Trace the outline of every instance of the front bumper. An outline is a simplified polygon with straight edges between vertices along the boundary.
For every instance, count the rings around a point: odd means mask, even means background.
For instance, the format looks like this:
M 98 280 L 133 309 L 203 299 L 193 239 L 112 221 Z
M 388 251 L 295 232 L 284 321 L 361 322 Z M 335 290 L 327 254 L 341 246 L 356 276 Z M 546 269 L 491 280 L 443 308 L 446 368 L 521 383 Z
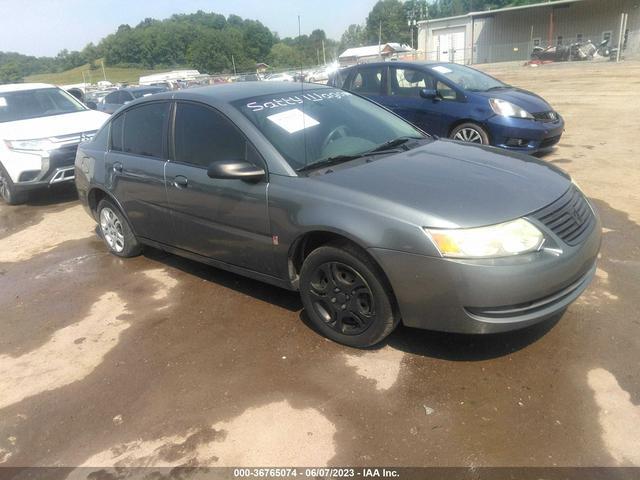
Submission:
M 559 142 L 564 131 L 564 121 L 560 116 L 555 122 L 505 117 L 496 115 L 487 120 L 487 126 L 489 130 L 492 145 L 509 150 L 531 154 L 532 153 L 543 152 L 549 150 Z
M 546 249 L 531 254 L 499 259 L 465 260 L 430 257 L 391 250 L 372 248 L 368 251 L 379 263 L 387 275 L 393 289 L 404 324 L 410 327 L 458 333 L 495 333 L 519 329 L 545 320 L 561 312 L 585 290 L 594 274 L 601 241 L 601 225 L 596 215 L 596 222 L 590 233 L 580 244 L 572 247 L 563 243 L 560 254 L 556 249 Z
M 45 188 L 57 184 L 73 182 L 75 174 L 74 171 L 74 162 L 77 149 L 77 145 L 71 145 L 51 151 L 48 155 L 43 156 L 28 154 L 18 154 L 22 157 L 28 157 L 19 160 L 21 167 L 20 171 L 13 180 L 16 191 L 30 191 Z

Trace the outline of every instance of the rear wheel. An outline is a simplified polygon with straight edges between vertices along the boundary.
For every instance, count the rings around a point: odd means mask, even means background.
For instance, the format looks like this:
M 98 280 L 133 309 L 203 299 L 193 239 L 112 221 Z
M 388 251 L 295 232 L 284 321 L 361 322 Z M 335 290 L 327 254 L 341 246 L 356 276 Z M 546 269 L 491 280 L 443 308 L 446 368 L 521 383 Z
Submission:
M 104 241 L 112 253 L 121 257 L 131 257 L 139 255 L 142 251 L 142 247 L 136 238 L 129 224 L 124 216 L 121 212 L 111 201 L 104 199 L 98 204 L 98 216 L 100 232 Z
M 487 131 L 479 125 L 471 122 L 467 122 L 460 125 L 453 129 L 450 135 L 450 138 L 455 140 L 486 145 L 489 145 L 489 137 Z
M 392 332 L 399 322 L 399 317 L 394 310 L 391 290 L 380 270 L 369 257 L 356 247 L 349 244 L 332 244 L 316 249 L 308 256 L 303 265 L 300 277 L 300 294 L 309 319 L 320 332 L 332 340 L 353 347 L 367 347 L 380 342 Z
M 17 192 L 15 186 L 8 173 L 1 163 L 0 165 L 0 196 L 8 205 L 18 205 L 26 202 L 28 195 L 24 192 Z

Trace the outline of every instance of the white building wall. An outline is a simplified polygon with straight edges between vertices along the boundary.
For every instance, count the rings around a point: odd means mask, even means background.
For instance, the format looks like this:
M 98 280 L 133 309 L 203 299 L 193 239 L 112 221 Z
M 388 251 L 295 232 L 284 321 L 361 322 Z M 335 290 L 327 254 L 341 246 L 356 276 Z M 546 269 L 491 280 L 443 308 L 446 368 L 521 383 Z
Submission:
M 551 44 L 555 45 L 560 35 L 564 43 L 572 43 L 581 34 L 584 41 L 591 40 L 596 44 L 601 41 L 604 32 L 611 32 L 612 38 L 610 45 L 617 46 L 620 27 L 620 16 L 622 12 L 629 13 L 627 28 L 629 32 L 627 51 L 629 55 L 640 51 L 640 0 L 585 0 L 567 5 L 553 5 L 499 12 L 489 12 L 444 20 L 433 20 L 420 24 L 419 33 L 419 41 L 420 49 L 426 52 L 426 59 L 432 60 L 437 50 L 436 34 L 439 29 L 462 25 L 466 27 L 466 63 L 485 63 L 489 62 L 528 59 L 536 38 L 543 46 L 549 44 L 550 28 L 550 15 L 553 10 L 553 26 Z

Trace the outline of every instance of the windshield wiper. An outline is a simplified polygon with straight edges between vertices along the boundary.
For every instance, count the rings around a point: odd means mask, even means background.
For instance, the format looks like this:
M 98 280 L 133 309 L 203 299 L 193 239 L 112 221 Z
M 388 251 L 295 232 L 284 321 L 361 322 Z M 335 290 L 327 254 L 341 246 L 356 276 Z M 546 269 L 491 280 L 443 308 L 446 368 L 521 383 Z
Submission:
M 488 88 L 490 89 L 484 90 L 487 92 L 495 90 L 502 89 L 511 88 L 511 86 L 509 85 L 502 85 L 500 86 L 496 86 Z
M 360 158 L 376 155 L 384 154 L 388 153 L 387 149 L 378 151 L 376 149 L 356 154 L 346 155 L 340 155 L 329 157 L 323 160 L 306 165 L 296 170 L 298 172 L 302 172 L 334 165 Z
M 424 138 L 422 137 L 413 137 L 407 136 L 409 137 L 401 137 L 388 141 L 369 151 L 368 153 L 378 152 L 388 150 L 404 144 L 413 139 L 419 140 Z

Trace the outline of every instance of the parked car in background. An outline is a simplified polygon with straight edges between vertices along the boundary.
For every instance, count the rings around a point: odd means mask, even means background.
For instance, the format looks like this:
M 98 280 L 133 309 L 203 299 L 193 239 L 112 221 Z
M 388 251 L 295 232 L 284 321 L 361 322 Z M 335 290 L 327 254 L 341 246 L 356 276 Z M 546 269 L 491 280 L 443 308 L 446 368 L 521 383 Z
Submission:
M 548 150 L 558 143 L 564 130 L 564 122 L 561 116 L 541 97 L 531 92 L 510 86 L 484 73 L 469 67 L 452 63 L 430 62 L 383 62 L 357 65 L 334 73 L 329 80 L 330 85 L 340 87 L 371 99 L 390 109 L 430 134 L 462 141 L 495 146 L 510 150 L 531 153 Z
M 315 83 L 325 83 L 328 79 L 328 74 L 326 68 L 321 68 L 310 71 L 306 78 L 308 82 Z
M 106 114 L 90 110 L 73 96 L 61 89 L 48 84 L 23 83 L 25 84 L 0 85 L 0 195 L 5 202 L 14 205 L 27 201 L 28 192 L 64 182 L 71 182 L 74 178 L 74 169 L 73 165 L 78 144 L 91 138 L 97 129 L 109 118 Z
M 105 96 L 97 105 L 98 110 L 107 113 L 112 114 L 121 107 L 137 98 L 139 98 L 167 91 L 167 87 L 155 86 L 151 86 L 147 87 L 129 87 L 114 91 Z
M 594 274 L 601 236 L 599 219 L 584 195 L 559 168 L 530 156 L 430 137 L 398 116 L 357 95 L 327 86 L 278 82 L 257 82 L 196 88 L 139 99 L 115 114 L 90 142 L 81 145 L 76 158 L 76 184 L 82 204 L 97 222 L 108 250 L 119 257 L 137 256 L 145 244 L 299 292 L 309 319 L 318 330 L 331 339 L 357 348 L 379 343 L 401 322 L 412 327 L 463 333 L 499 332 L 526 327 L 561 312 L 584 291 Z
M 287 73 L 274 73 L 265 78 L 265 81 L 273 82 L 274 81 L 284 81 L 293 82 L 295 78 L 291 75 Z
M 243 75 L 240 75 L 236 77 L 234 81 L 237 82 L 248 82 L 259 81 L 262 79 L 257 75 L 259 74 L 247 74 Z

